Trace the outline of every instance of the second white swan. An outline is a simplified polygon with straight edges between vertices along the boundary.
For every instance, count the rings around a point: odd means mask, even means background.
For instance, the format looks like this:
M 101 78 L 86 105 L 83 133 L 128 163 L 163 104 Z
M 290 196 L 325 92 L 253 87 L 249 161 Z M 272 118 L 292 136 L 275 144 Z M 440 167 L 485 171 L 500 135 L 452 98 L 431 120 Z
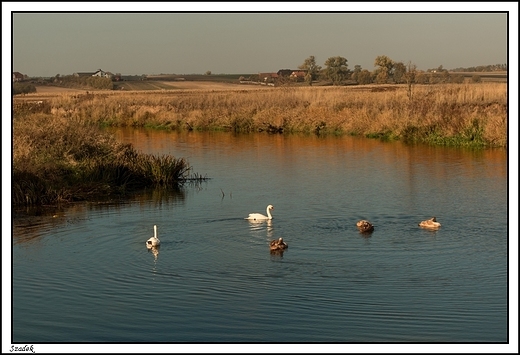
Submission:
M 271 205 L 268 205 L 266 209 L 267 216 L 264 215 L 259 213 L 250 213 L 248 217 L 244 218 L 251 221 L 271 220 L 273 218 L 270 212 L 270 211 L 274 209 L 275 208 Z
M 157 236 L 157 228 L 155 224 L 154 226 L 154 236 L 148 239 L 146 243 L 147 247 L 156 247 L 160 245 L 160 241 L 158 237 Z

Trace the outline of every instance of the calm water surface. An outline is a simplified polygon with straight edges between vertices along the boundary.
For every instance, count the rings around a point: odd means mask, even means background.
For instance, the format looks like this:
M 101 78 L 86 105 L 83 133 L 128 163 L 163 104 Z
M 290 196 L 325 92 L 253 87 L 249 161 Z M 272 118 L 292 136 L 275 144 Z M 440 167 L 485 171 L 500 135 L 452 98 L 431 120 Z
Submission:
M 13 219 L 12 281 L 12 341 L 28 343 L 81 342 L 363 342 L 508 342 L 507 266 L 508 244 L 507 213 L 507 159 L 505 151 L 474 151 L 387 143 L 350 137 L 328 138 L 254 134 L 239 136 L 228 133 L 180 133 L 134 130 L 116 130 L 117 138 L 145 152 L 186 157 L 195 172 L 210 178 L 207 182 L 175 192 L 149 191 L 121 203 L 84 203 L 45 214 Z M 273 221 L 253 224 L 243 219 L 251 212 L 264 212 L 268 204 L 274 205 Z M 282 236 L 290 248 L 282 255 L 270 255 L 268 241 Z M 152 234 L 155 223 L 162 245 L 156 252 L 147 250 L 144 243 Z M 361 235 L 354 226 L 359 219 L 369 219 L 376 227 L 371 235 Z M 418 228 L 418 222 L 435 216 L 443 226 L 435 232 Z

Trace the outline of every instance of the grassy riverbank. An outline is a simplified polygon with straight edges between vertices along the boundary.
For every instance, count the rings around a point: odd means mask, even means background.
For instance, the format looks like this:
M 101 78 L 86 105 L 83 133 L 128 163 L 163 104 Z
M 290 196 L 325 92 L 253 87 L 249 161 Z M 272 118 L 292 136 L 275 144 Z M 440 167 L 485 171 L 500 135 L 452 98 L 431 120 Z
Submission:
M 507 147 L 507 85 L 503 83 L 468 83 L 423 86 L 415 85 L 410 92 L 406 86 L 375 86 L 272 88 L 250 89 L 246 86 L 233 85 L 227 90 L 171 90 L 132 92 L 101 92 L 56 96 L 42 103 L 35 111 L 48 113 L 56 117 L 83 119 L 99 125 L 116 126 L 148 127 L 177 130 L 223 130 L 237 132 L 306 133 L 317 134 L 354 135 L 375 138 L 441 145 L 478 147 Z
M 139 188 L 159 186 L 164 187 L 178 187 L 190 179 L 202 179 L 197 176 L 190 176 L 191 168 L 185 159 L 165 155 L 159 156 L 145 154 L 135 151 L 131 145 L 119 143 L 111 135 L 101 132 L 98 126 L 79 118 L 67 118 L 41 113 L 15 117 L 13 121 L 13 166 L 12 201 L 14 205 L 53 205 L 58 203 L 94 199 L 104 196 L 121 195 Z
M 230 89 L 210 90 L 170 90 L 135 92 L 118 92 L 108 91 L 63 93 L 47 96 L 36 93 L 14 98 L 13 139 L 13 204 L 30 205 L 53 204 L 62 201 L 85 200 L 96 196 L 118 193 L 149 186 L 178 186 L 191 179 L 202 179 L 196 175 L 190 178 L 191 168 L 186 160 L 169 156 L 155 156 L 136 152 L 132 146 L 119 143 L 111 136 L 101 132 L 99 126 L 115 126 L 148 127 L 171 130 L 222 130 L 236 132 L 303 133 L 314 134 L 354 135 L 380 139 L 443 145 L 481 148 L 494 147 L 507 147 L 507 85 L 502 83 L 481 83 L 414 86 L 411 91 L 402 86 L 313 87 L 285 88 L 251 88 L 229 85 Z

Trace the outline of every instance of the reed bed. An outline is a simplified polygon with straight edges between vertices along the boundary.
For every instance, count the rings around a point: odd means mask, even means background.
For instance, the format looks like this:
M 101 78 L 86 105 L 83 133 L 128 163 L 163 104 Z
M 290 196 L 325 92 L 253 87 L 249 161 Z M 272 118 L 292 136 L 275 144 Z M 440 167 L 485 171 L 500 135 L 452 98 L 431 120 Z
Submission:
M 503 83 L 467 83 L 424 86 L 415 85 L 410 93 L 406 86 L 307 87 L 284 87 L 261 90 L 193 90 L 149 91 L 122 93 L 92 93 L 81 95 L 64 95 L 48 100 L 40 110 L 57 117 L 84 120 L 95 124 L 110 126 L 150 127 L 175 130 L 221 130 L 237 132 L 303 133 L 351 135 L 443 145 L 485 147 L 507 147 L 507 85 Z
M 132 145 L 117 142 L 114 137 L 101 131 L 97 124 L 76 116 L 68 118 L 47 113 L 15 115 L 13 122 L 13 167 L 12 200 L 14 205 L 52 205 L 57 203 L 93 199 L 100 196 L 123 195 L 136 189 L 151 187 L 177 188 L 186 182 L 196 180 L 201 181 L 206 178 L 193 173 L 189 163 L 183 158 L 177 158 L 166 155 L 159 156 L 137 152 Z

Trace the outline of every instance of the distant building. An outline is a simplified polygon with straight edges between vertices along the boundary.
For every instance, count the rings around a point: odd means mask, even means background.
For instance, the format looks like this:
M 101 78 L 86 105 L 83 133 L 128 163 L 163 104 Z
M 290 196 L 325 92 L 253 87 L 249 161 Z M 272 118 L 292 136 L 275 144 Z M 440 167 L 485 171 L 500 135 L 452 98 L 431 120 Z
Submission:
M 78 77 L 92 76 L 96 73 L 94 72 L 77 72 L 73 74 L 73 76 Z
M 22 74 L 18 72 L 13 72 L 12 81 L 15 82 L 21 81 L 23 80 L 25 76 Z
M 276 73 L 259 73 L 258 75 L 259 77 L 259 81 L 262 82 L 270 82 L 278 78 L 278 74 Z
M 304 70 L 300 70 L 298 71 L 294 71 L 290 74 L 290 78 L 291 78 L 297 81 L 304 81 L 306 75 L 306 71 Z
M 113 74 L 110 72 L 106 72 L 100 69 L 96 70 L 98 71 L 92 72 L 77 72 L 73 74 L 75 77 L 94 76 L 101 77 L 112 78 Z

